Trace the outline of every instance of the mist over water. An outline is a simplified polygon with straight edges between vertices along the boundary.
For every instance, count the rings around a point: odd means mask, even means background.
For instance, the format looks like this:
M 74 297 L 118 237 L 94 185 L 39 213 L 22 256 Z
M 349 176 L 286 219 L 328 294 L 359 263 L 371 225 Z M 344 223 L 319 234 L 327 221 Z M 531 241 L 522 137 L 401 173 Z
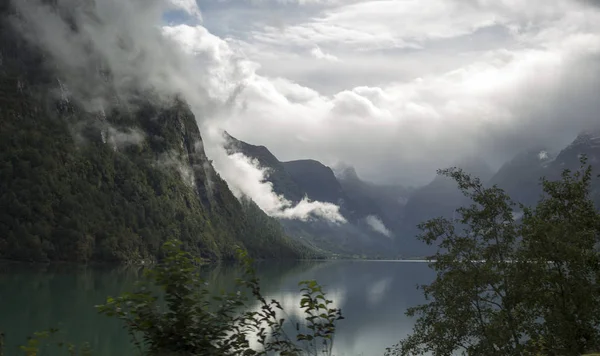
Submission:
M 257 264 L 257 272 L 267 298 L 279 300 L 291 319 L 300 315 L 298 284 L 300 280 L 315 279 L 324 286 L 329 298 L 341 309 L 346 319 L 339 322 L 334 345 L 334 354 L 347 356 L 362 355 L 382 355 L 386 347 L 391 346 L 411 331 L 413 321 L 404 315 L 405 309 L 423 302 L 423 296 L 414 286 L 432 281 L 434 274 L 425 263 L 416 262 L 402 263 L 394 262 L 358 261 L 290 262 L 263 261 Z M 17 346 L 26 344 L 26 338 L 33 332 L 55 327 L 60 329 L 59 338 L 78 344 L 90 342 L 95 355 L 103 356 L 128 354 L 133 349 L 125 332 L 118 321 L 96 313 L 93 306 L 104 302 L 107 296 L 116 296 L 124 291 L 133 291 L 135 281 L 142 277 L 141 269 L 131 268 L 54 266 L 44 268 L 18 265 L 0 266 L 0 330 L 6 330 L 7 355 L 15 354 Z M 241 276 L 240 268 L 233 266 L 215 265 L 205 271 L 206 280 L 217 294 L 220 290 L 235 290 L 235 278 Z

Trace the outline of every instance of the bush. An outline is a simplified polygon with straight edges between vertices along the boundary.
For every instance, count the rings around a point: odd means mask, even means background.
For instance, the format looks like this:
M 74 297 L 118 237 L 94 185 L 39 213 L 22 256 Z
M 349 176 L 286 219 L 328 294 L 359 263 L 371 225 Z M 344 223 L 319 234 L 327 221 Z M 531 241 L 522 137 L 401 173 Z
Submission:
M 302 296 L 300 306 L 305 314 L 304 326 L 282 317 L 285 312 L 279 302 L 265 299 L 261 292 L 259 281 L 252 266 L 252 261 L 244 250 L 238 250 L 238 255 L 245 268 L 245 276 L 237 281 L 240 290 L 215 296 L 209 293 L 206 282 L 200 277 L 199 268 L 203 261 L 182 249 L 182 243 L 177 240 L 169 240 L 162 247 L 163 258 L 158 264 L 146 271 L 146 278 L 138 284 L 137 291 L 114 298 L 109 297 L 104 305 L 95 306 L 99 312 L 110 317 L 121 319 L 139 354 L 156 356 L 195 355 L 211 356 L 232 355 L 266 355 L 274 353 L 282 355 L 331 355 L 337 320 L 343 319 L 340 309 L 332 307 L 321 287 L 316 281 L 300 281 Z M 35 334 L 22 349 L 27 356 L 38 356 L 43 341 L 54 335 L 56 329 Z M 85 345 L 80 348 L 64 343 L 57 343 L 60 347 L 65 347 L 69 355 L 92 355 L 91 351 Z M 297 335 L 293 338 L 287 333 L 294 329 Z M 247 297 L 242 289 L 247 290 L 252 298 Z M 0 356 L 2 342 L 0 336 Z M 258 310 L 253 304 L 258 303 Z

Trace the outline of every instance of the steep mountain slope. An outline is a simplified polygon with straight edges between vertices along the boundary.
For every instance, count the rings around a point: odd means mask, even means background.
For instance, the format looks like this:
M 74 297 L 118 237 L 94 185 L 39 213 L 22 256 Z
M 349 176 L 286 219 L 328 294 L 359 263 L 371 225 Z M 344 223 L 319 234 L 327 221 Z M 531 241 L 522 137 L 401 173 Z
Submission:
M 552 180 L 559 179 L 563 169 L 577 170 L 580 166 L 579 158 L 583 153 L 588 157 L 588 161 L 594 168 L 593 175 L 600 173 L 600 132 L 592 130 L 582 132 L 571 144 L 562 150 L 555 156 L 540 147 L 534 147 L 518 154 L 513 159 L 506 163 L 493 175 L 487 165 L 480 160 L 468 160 L 455 164 L 474 176 L 479 177 L 486 186 L 496 185 L 505 190 L 514 201 L 530 206 L 535 205 L 542 196 L 540 181 L 542 177 Z M 413 192 L 406 204 L 401 235 L 406 242 L 404 251 L 408 250 L 410 255 L 426 255 L 433 252 L 434 248 L 415 242 L 414 238 L 419 232 L 416 225 L 429 219 L 440 216 L 451 217 L 458 207 L 470 204 L 470 201 L 461 194 L 455 182 L 448 178 L 437 176 L 433 181 Z M 597 178 L 592 183 L 592 197 L 600 209 L 600 182 Z
M 402 222 L 402 235 L 404 240 L 403 249 L 406 254 L 413 256 L 422 256 L 431 253 L 434 249 L 415 239 L 416 235 L 420 232 L 416 225 L 436 217 L 452 217 L 456 209 L 464 205 L 469 203 L 468 199 L 461 193 L 455 181 L 449 178 L 438 175 L 428 184 L 415 190 L 411 195 L 406 203 L 404 216 Z M 462 169 L 466 172 L 480 178 L 484 183 L 492 176 L 493 172 L 486 162 L 479 158 L 470 157 L 457 162 L 454 166 Z
M 541 194 L 540 183 L 540 178 L 549 175 L 554 175 L 551 167 L 554 157 L 544 149 L 536 147 L 521 153 L 516 156 L 510 161 L 504 164 L 489 181 L 488 185 L 496 185 L 505 190 L 508 194 L 519 202 L 528 205 L 534 205 L 539 199 Z
M 414 191 L 411 195 L 406 204 L 405 210 L 404 225 L 410 229 L 419 223 L 438 216 L 452 216 L 455 209 L 466 202 L 465 198 L 458 188 L 456 182 L 449 178 L 438 175 L 428 184 Z M 461 168 L 468 173 L 480 178 L 484 183 L 491 177 L 493 173 L 491 169 L 482 159 L 476 158 L 470 158 L 458 162 L 454 166 Z
M 188 249 L 208 258 L 232 258 L 236 245 L 244 246 L 258 257 L 296 257 L 307 250 L 285 237 L 280 225 L 251 203 L 238 201 L 212 167 L 204 153 L 202 141 L 195 118 L 185 103 L 176 97 L 166 98 L 141 90 L 130 94 L 126 100 L 120 99 L 112 86 L 110 70 L 105 68 L 91 73 L 82 72 L 92 85 L 102 85 L 106 109 L 92 111 L 84 106 L 85 93 L 75 98 L 68 89 L 70 83 L 51 54 L 44 52 L 21 37 L 12 24 L 16 13 L 6 0 L 0 2 L 0 258 L 43 261 L 50 260 L 77 261 L 127 261 L 156 258 L 160 244 L 167 238 L 174 237 L 183 240 Z
M 581 132 L 570 145 L 566 147 L 555 156 L 549 154 L 545 151 L 537 148 L 526 151 L 518 155 L 512 160 L 501 167 L 491 180 L 489 184 L 496 184 L 501 188 L 505 189 L 510 196 L 515 200 L 526 205 L 533 205 L 540 199 L 542 192 L 540 184 L 540 178 L 545 177 L 552 180 L 559 179 L 561 174 L 564 169 L 576 170 L 580 168 L 580 155 L 587 155 L 588 163 L 592 165 L 594 177 L 600 172 L 600 131 L 589 130 Z M 600 180 L 592 179 L 592 196 L 600 208 Z
M 283 163 L 278 160 L 265 146 L 260 146 L 252 145 L 234 138 L 226 132 L 223 133 L 226 143 L 226 149 L 229 154 L 240 152 L 248 157 L 257 161 L 260 166 L 268 169 L 269 180 L 273 185 L 274 192 L 285 197 L 292 202 L 298 202 L 304 197 L 304 193 L 285 168 Z
M 309 199 L 332 203 L 340 205 L 345 200 L 345 195 L 340 184 L 337 180 L 332 169 L 315 160 L 295 160 L 297 161 L 282 162 L 283 167 L 302 192 L 306 194 Z
M 568 169 L 574 170 L 580 166 L 579 159 L 580 155 L 586 155 L 588 159 L 588 163 L 592 164 L 596 169 L 600 170 L 600 129 L 596 130 L 586 130 L 580 133 L 571 144 L 559 152 L 551 167 L 555 170 Z
M 346 191 L 338 180 L 332 169 L 315 160 L 301 160 L 286 162 L 280 162 L 266 147 L 252 145 L 236 139 L 228 134 L 224 134 L 227 141 L 226 148 L 230 154 L 239 153 L 257 161 L 259 167 L 266 170 L 268 174 L 267 180 L 273 184 L 274 191 L 278 194 L 293 202 L 297 202 L 299 197 L 306 197 L 311 200 L 336 204 L 340 207 L 340 212 L 349 223 L 339 225 L 320 220 L 303 221 L 284 219 L 280 220 L 287 232 L 298 240 L 311 245 L 318 249 L 346 255 L 396 256 L 394 245 L 393 233 L 383 229 L 375 230 L 369 219 L 381 219 L 377 214 L 383 214 L 381 208 L 374 202 L 370 202 L 359 195 L 352 196 L 352 192 Z
M 338 170 L 336 176 L 341 186 L 349 201 L 354 202 L 351 213 L 359 217 L 372 216 L 376 216 L 380 218 L 386 227 L 393 231 L 400 231 L 405 205 L 412 190 L 400 185 L 381 185 L 363 181 L 358 175 L 356 171 L 353 167 L 345 167 Z

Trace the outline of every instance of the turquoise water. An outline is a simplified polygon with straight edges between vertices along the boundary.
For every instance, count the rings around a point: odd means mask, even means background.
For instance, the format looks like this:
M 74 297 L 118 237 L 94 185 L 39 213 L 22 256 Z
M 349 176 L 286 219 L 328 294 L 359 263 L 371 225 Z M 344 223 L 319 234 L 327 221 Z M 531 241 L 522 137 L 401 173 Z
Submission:
M 416 285 L 430 282 L 435 276 L 426 263 L 389 261 L 354 261 L 280 262 L 264 261 L 257 264 L 257 272 L 265 294 L 280 301 L 290 316 L 300 315 L 297 283 L 302 280 L 315 279 L 325 286 L 325 290 L 341 309 L 346 319 L 339 322 L 334 349 L 336 355 L 382 355 L 386 347 L 394 344 L 411 330 L 413 321 L 404 315 L 406 308 L 421 303 L 423 298 Z M 129 267 L 80 267 L 67 265 L 40 267 L 21 265 L 0 265 L 0 330 L 5 331 L 7 355 L 18 355 L 17 349 L 32 332 L 54 327 L 60 329 L 59 338 L 76 343 L 89 342 L 94 350 L 94 355 L 107 356 L 134 354 L 128 337 L 117 320 L 97 314 L 93 306 L 104 302 L 107 296 L 115 296 L 126 291 L 132 291 L 135 282 L 141 275 L 141 269 Z M 236 266 L 215 265 L 206 269 L 205 276 L 213 290 L 234 290 L 236 277 L 241 274 Z

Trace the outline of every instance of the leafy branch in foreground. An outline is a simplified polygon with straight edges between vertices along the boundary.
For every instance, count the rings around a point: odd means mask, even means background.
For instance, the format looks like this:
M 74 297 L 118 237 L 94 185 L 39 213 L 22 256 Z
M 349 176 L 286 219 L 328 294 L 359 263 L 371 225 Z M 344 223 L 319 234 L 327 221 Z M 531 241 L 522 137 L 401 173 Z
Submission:
M 237 355 L 244 356 L 277 354 L 282 355 L 331 355 L 335 330 L 337 321 L 343 319 L 340 309 L 332 307 L 333 301 L 327 299 L 322 287 L 315 281 L 300 281 L 302 297 L 300 305 L 305 314 L 305 319 L 301 328 L 300 321 L 288 320 L 280 316 L 286 312 L 277 300 L 268 301 L 263 295 L 252 261 L 244 250 L 238 250 L 239 258 L 244 267 L 244 276 L 237 281 L 239 287 L 250 291 L 252 299 L 247 298 L 240 290 L 215 296 L 209 292 L 207 283 L 201 278 L 200 271 L 201 260 L 182 250 L 182 243 L 177 240 L 169 240 L 162 246 L 164 257 L 159 263 L 145 272 L 146 278 L 138 283 L 136 292 L 123 294 L 117 298 L 109 297 L 104 305 L 95 306 L 100 313 L 121 319 L 139 355 Z M 44 346 L 51 345 L 66 349 L 69 356 L 87 356 L 92 354 L 88 345 L 78 348 L 71 344 L 60 342 L 51 343 L 50 339 L 57 334 L 56 328 L 35 333 L 21 349 L 27 356 L 38 356 Z M 3 334 L 0 333 L 0 356 L 3 355 Z M 287 332 L 295 329 L 297 333 L 293 339 Z M 157 293 L 151 292 L 157 288 L 161 290 Z
M 407 310 L 407 315 L 417 317 L 413 333 L 397 345 L 387 350 L 387 355 L 415 355 L 428 353 L 434 355 L 451 355 L 459 352 L 465 355 L 579 355 L 600 348 L 600 260 L 597 246 L 600 235 L 600 217 L 589 197 L 591 170 L 583 157 L 581 170 L 574 173 L 565 170 L 560 181 L 541 180 L 544 195 L 534 209 L 515 204 L 504 191 L 496 187 L 484 188 L 481 182 L 458 169 L 443 170 L 438 172 L 455 180 L 463 193 L 474 202 L 471 206 L 458 209 L 460 219 L 435 218 L 418 226 L 423 232 L 419 238 L 429 244 L 439 243 L 440 248 L 430 266 L 438 273 L 434 282 L 421 287 L 428 303 Z M 523 211 L 523 220 L 517 221 L 513 213 L 517 207 Z
M 311 340 L 311 350 L 303 350 L 286 334 L 285 319 L 279 317 L 278 311 L 283 311 L 281 304 L 275 300 L 268 301 L 263 295 L 250 259 L 244 251 L 238 251 L 245 268 L 245 278 L 238 280 L 239 285 L 248 288 L 258 305 L 258 310 L 248 303 L 248 299 L 239 291 L 212 297 L 199 273 L 199 260 L 183 250 L 179 241 L 172 240 L 165 243 L 163 249 L 165 257 L 156 267 L 148 271 L 149 280 L 162 289 L 162 297 L 152 293 L 148 281 L 141 283 L 138 292 L 125 294 L 117 298 L 108 298 L 106 304 L 97 307 L 101 313 L 121 319 L 140 353 L 151 355 L 265 355 L 275 352 L 281 355 L 299 355 L 305 353 L 314 354 L 318 352 L 331 353 L 336 321 L 342 319 L 340 309 L 329 307 L 332 301 L 326 299 L 321 287 L 314 281 L 304 282 L 302 306 L 306 314 L 308 333 L 297 335 L 296 340 Z M 253 347 L 251 340 L 256 340 L 257 345 Z M 317 339 L 322 342 L 317 348 Z
M 42 350 L 44 346 L 55 346 L 57 349 L 66 350 L 66 354 L 70 356 L 91 356 L 92 354 L 89 344 L 85 343 L 80 347 L 78 347 L 74 344 L 61 341 L 56 341 L 52 342 L 52 339 L 56 337 L 59 331 L 58 329 L 53 328 L 39 332 L 35 332 L 33 336 L 29 337 L 26 345 L 20 346 L 20 350 L 23 351 L 26 356 L 38 356 L 42 354 L 41 350 Z M 3 355 L 2 346 L 0 342 L 0 356 Z

